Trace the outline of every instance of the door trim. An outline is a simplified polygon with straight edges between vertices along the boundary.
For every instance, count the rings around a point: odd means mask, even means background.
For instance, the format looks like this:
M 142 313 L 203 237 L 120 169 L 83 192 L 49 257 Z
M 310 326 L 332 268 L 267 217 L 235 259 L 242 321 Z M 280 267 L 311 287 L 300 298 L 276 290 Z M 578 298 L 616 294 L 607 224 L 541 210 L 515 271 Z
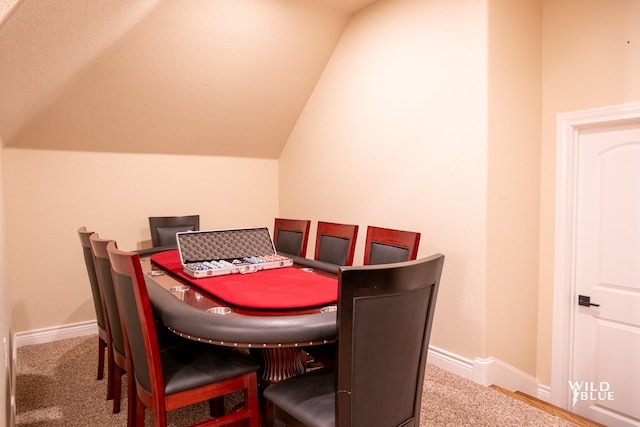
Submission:
M 640 103 L 631 103 L 594 109 L 558 114 L 556 126 L 556 168 L 555 221 L 553 307 L 551 402 L 564 409 L 570 409 L 571 403 L 568 381 L 569 375 L 573 368 L 574 349 L 572 347 L 574 322 L 577 304 L 574 300 L 575 291 L 576 203 L 578 145 L 581 130 L 605 127 L 640 120 Z

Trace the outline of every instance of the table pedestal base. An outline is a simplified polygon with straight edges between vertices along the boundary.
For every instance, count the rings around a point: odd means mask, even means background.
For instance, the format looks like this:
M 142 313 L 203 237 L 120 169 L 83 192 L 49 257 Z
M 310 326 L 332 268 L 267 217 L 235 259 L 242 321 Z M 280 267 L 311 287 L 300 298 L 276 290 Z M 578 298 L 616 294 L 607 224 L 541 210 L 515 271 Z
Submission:
M 305 369 L 301 359 L 301 349 L 297 347 L 282 347 L 280 348 L 267 348 L 261 349 L 260 353 L 262 360 L 262 368 L 259 374 L 262 380 L 272 384 L 300 374 L 304 373 Z

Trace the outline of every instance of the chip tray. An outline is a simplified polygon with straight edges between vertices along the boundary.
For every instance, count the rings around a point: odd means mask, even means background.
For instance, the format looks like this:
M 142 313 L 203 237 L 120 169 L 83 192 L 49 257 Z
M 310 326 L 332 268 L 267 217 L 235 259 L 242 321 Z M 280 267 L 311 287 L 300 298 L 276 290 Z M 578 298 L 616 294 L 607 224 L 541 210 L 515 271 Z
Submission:
M 176 234 L 181 262 L 185 273 L 195 278 L 208 277 L 238 273 L 243 274 L 256 272 L 262 270 L 292 266 L 294 260 L 277 254 L 267 227 L 256 227 L 254 228 L 180 232 Z

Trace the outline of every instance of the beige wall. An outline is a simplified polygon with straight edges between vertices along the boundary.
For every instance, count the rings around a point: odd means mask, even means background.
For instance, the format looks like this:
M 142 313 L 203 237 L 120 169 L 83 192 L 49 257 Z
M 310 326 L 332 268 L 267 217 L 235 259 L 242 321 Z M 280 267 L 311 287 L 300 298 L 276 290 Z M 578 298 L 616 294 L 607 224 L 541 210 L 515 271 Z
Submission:
M 546 384 L 550 384 L 551 372 L 551 354 L 554 235 L 556 122 L 556 115 L 560 113 L 640 101 L 640 6 L 640 2 L 636 0 L 545 0 L 543 11 L 543 84 L 541 166 L 540 276 L 539 303 L 538 377 Z
M 162 215 L 201 214 L 201 229 L 271 225 L 278 209 L 277 160 L 176 156 L 66 152 L 38 150 L 4 149 L 4 164 L 10 278 L 13 307 L 13 325 L 16 332 L 56 326 L 94 319 L 93 307 L 77 232 L 81 225 L 95 231 L 102 237 L 115 239 L 121 249 L 130 250 L 151 246 L 147 216 Z
M 486 3 L 481 1 L 400 1 L 382 1 L 352 19 L 298 121 L 280 158 L 280 214 L 284 216 L 353 223 L 361 226 L 355 263 L 361 263 L 367 224 L 422 232 L 419 257 L 439 252 L 447 255 L 431 344 L 471 359 L 483 354 L 485 296 L 487 115 Z
M 540 0 L 490 0 L 489 5 L 489 129 L 487 180 L 487 232 L 486 345 L 484 356 L 495 357 L 535 377 L 536 372 L 538 263 L 539 188 L 541 81 L 542 4 Z
M 0 344 L 0 366 L 9 366 L 9 368 L 2 369 L 0 376 L 0 425 L 12 426 L 13 419 L 11 405 L 11 398 L 13 385 L 12 356 L 12 340 L 11 295 L 9 284 L 6 238 L 4 184 L 3 173 L 4 169 L 3 164 L 3 151 L 0 149 L 0 273 L 0 338 L 2 341 Z

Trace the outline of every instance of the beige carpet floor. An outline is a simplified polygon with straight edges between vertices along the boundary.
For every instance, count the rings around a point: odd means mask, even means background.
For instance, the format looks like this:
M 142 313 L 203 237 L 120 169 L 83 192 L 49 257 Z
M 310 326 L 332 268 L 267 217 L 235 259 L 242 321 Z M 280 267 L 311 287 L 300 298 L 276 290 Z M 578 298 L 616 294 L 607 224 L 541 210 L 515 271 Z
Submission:
M 99 381 L 95 380 L 97 359 L 97 336 L 67 339 L 40 345 L 24 346 L 18 349 L 16 386 L 17 426 L 22 427 L 126 426 L 126 398 L 122 399 L 122 411 L 118 414 L 112 414 L 112 402 L 106 400 L 106 380 Z M 420 426 L 574 426 L 572 424 L 494 390 L 477 384 L 432 365 L 427 365 Z M 169 426 L 185 426 L 207 418 L 208 406 L 203 404 L 171 412 L 169 418 Z M 150 416 L 146 423 L 150 426 Z

